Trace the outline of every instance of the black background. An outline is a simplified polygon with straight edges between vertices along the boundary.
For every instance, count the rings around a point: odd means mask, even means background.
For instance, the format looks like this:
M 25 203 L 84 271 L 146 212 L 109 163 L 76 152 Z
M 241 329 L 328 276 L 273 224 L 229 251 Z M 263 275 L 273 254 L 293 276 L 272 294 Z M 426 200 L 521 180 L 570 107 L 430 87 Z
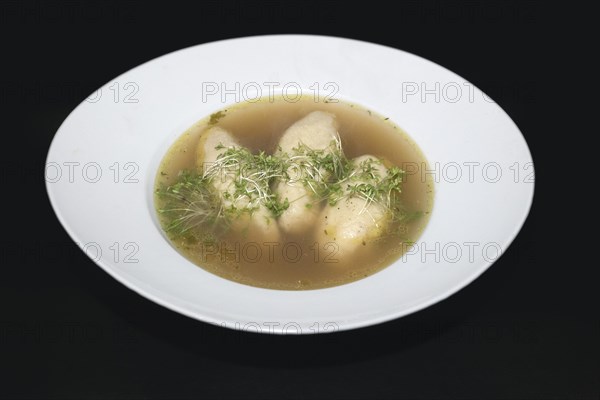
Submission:
M 542 255 L 557 244 L 539 235 L 554 228 L 542 215 L 545 191 L 544 185 L 542 107 L 540 54 L 548 18 L 542 6 L 534 2 L 488 3 L 402 2 L 396 12 L 369 0 L 355 6 L 336 2 L 247 4 L 243 2 L 201 2 L 195 11 L 171 2 L 153 6 L 140 2 L 99 3 L 71 2 L 60 4 L 3 2 L 0 29 L 3 50 L 1 96 L 4 136 L 2 173 L 5 222 L 10 234 L 3 242 L 0 287 L 0 398 L 302 398 L 306 397 L 349 398 L 381 397 L 431 399 L 460 398 L 599 399 L 599 335 L 595 288 L 597 278 L 570 270 Z M 529 218 L 512 246 L 494 266 L 468 287 L 443 302 L 405 318 L 372 327 L 329 335 L 287 337 L 243 333 L 211 326 L 171 312 L 131 292 L 102 271 L 73 244 L 56 219 L 48 201 L 43 182 L 44 163 L 50 141 L 63 120 L 90 93 L 123 72 L 153 58 L 184 47 L 227 38 L 271 33 L 308 33 L 349 37 L 396 47 L 435 61 L 469 80 L 493 98 L 516 122 L 527 140 L 536 163 L 536 196 Z

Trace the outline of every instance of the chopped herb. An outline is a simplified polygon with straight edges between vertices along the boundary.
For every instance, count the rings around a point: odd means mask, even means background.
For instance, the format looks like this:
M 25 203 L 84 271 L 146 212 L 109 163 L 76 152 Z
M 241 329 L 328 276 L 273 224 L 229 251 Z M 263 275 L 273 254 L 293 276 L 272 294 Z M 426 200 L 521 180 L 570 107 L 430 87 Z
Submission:
M 342 180 L 350 173 L 351 165 L 349 161 L 344 155 L 341 146 L 341 141 L 338 139 L 332 141 L 326 149 L 315 150 L 301 143 L 296 148 L 292 149 L 291 154 L 281 153 L 279 156 L 287 160 L 286 164 L 288 168 L 292 166 L 294 176 L 290 176 L 290 171 L 286 167 L 287 174 L 286 179 L 296 179 L 300 181 L 311 194 L 314 200 L 318 201 L 331 198 L 332 196 L 339 188 L 338 182 Z
M 272 213 L 274 217 L 279 217 L 283 212 L 289 208 L 289 201 L 287 198 L 283 201 L 278 200 L 280 199 L 276 195 L 266 200 L 265 205 Z
M 327 149 L 315 150 L 301 143 L 289 153 L 280 152 L 270 155 L 262 151 L 255 154 L 245 148 L 232 147 L 228 148 L 220 144 L 214 148 L 222 151 L 215 161 L 198 172 L 184 170 L 180 172 L 175 183 L 157 189 L 157 195 L 161 200 L 159 213 L 165 217 L 167 233 L 202 240 L 199 231 L 218 234 L 207 228 L 221 229 L 230 226 L 232 221 L 244 215 L 251 215 L 262 206 L 270 211 L 268 218 L 277 218 L 291 206 L 288 198 L 280 199 L 273 189 L 277 182 L 292 182 L 292 167 L 296 169 L 295 182 L 301 182 L 308 191 L 312 199 L 304 205 L 308 209 L 322 201 L 333 206 L 344 199 L 359 198 L 365 200 L 362 212 L 372 203 L 382 207 L 389 213 L 391 221 L 404 225 L 422 216 L 423 212 L 407 212 L 400 197 L 405 172 L 395 165 L 382 174 L 379 167 L 382 161 L 370 158 L 357 164 L 344 156 L 339 139 L 332 141 Z
M 219 120 L 223 118 L 225 116 L 226 110 L 224 111 L 219 111 L 210 115 L 208 125 L 213 125 L 217 124 Z
M 198 226 L 206 224 L 216 225 L 224 216 L 220 199 L 206 178 L 199 174 L 188 171 L 183 171 L 179 176 L 177 182 L 170 186 L 162 187 L 157 190 L 157 194 L 162 201 L 162 205 L 157 211 L 164 216 L 167 223 L 165 227 L 165 231 L 170 234 L 185 236 L 189 231 Z

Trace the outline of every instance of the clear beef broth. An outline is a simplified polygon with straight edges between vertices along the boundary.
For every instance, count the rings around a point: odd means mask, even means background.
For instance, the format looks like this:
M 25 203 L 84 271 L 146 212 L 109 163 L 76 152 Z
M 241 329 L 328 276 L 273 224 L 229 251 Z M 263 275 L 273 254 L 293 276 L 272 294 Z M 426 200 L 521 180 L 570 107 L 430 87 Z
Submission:
M 248 237 L 242 232 L 231 230 L 220 230 L 216 240 L 192 242 L 175 237 L 170 238 L 172 243 L 186 258 L 208 271 L 227 279 L 258 287 L 291 290 L 324 288 L 351 282 L 371 275 L 393 263 L 417 240 L 427 223 L 433 203 L 433 183 L 418 173 L 406 174 L 400 197 L 407 211 L 421 211 L 423 215 L 399 226 L 391 226 L 381 237 L 362 246 L 350 257 L 345 257 L 330 243 L 319 243 L 314 229 L 297 235 L 283 233 L 275 243 L 256 236 Z M 208 117 L 192 126 L 172 145 L 161 162 L 156 180 L 156 187 L 173 184 L 181 170 L 196 169 L 196 148 L 200 135 L 210 126 L 218 125 L 230 131 L 245 146 L 253 152 L 264 151 L 270 154 L 276 150 L 280 137 L 289 126 L 312 111 L 320 110 L 335 114 L 339 124 L 339 133 L 344 154 L 349 158 L 370 154 L 383 159 L 390 165 L 417 167 L 422 170 L 428 165 L 425 157 L 407 134 L 384 117 L 359 106 L 340 101 L 336 103 L 315 102 L 311 95 L 293 103 L 277 98 L 272 101 L 267 99 L 254 103 L 242 103 L 223 110 L 217 122 L 213 113 L 212 123 Z M 215 230 L 212 226 L 197 226 L 199 230 Z M 161 209 L 161 200 L 157 195 L 155 202 L 157 209 Z M 169 222 L 158 213 L 163 227 Z

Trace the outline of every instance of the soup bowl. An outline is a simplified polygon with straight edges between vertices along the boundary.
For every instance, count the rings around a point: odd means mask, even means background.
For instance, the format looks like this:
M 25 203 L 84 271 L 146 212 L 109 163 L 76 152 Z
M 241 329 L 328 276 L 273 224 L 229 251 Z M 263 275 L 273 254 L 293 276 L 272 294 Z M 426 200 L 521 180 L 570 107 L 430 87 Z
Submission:
M 407 315 L 446 298 L 474 280 L 499 258 L 517 235 L 528 214 L 534 191 L 534 171 L 530 152 L 520 130 L 497 104 L 465 79 L 432 62 L 403 51 L 369 43 L 340 38 L 293 35 L 280 35 L 234 39 L 191 47 L 154 59 L 113 79 L 82 102 L 61 125 L 49 149 L 45 173 L 48 195 L 59 220 L 74 241 L 95 263 L 120 282 L 150 300 L 195 319 L 224 327 L 263 333 L 300 334 L 332 332 L 376 324 Z M 292 101 L 298 96 L 316 96 L 330 100 L 343 99 L 389 117 L 415 141 L 429 162 L 429 169 L 419 172 L 430 176 L 435 186 L 434 206 L 428 225 L 416 243 L 396 262 L 372 276 L 344 285 L 314 290 L 292 291 L 257 288 L 226 280 L 197 267 L 175 250 L 165 238 L 156 217 L 153 197 L 154 179 L 160 162 L 170 145 L 193 123 L 233 103 L 248 102 L 278 94 Z

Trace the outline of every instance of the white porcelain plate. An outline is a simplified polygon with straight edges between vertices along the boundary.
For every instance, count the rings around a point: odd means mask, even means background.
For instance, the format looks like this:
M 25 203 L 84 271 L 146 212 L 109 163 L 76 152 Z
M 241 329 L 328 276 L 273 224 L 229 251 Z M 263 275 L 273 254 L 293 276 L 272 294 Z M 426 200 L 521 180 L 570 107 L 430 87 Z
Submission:
M 487 96 L 463 78 L 427 60 L 399 50 L 359 41 L 330 37 L 283 35 L 235 39 L 195 46 L 154 59 L 115 78 L 80 104 L 61 125 L 50 147 L 46 168 L 47 191 L 57 216 L 73 240 L 106 272 L 134 291 L 166 307 L 199 320 L 231 328 L 268 333 L 318 333 L 362 327 L 401 317 L 440 301 L 464 287 L 487 269 L 512 242 L 527 217 L 534 191 L 532 158 L 522 134 L 506 113 Z M 303 291 L 282 291 L 262 289 L 231 282 L 200 269 L 180 255 L 164 238 L 155 220 L 152 198 L 152 186 L 158 163 L 170 144 L 192 123 L 232 103 L 283 91 L 292 97 L 300 87 L 303 95 L 318 95 L 352 101 L 389 117 L 415 140 L 429 161 L 436 188 L 434 209 L 429 224 L 415 247 L 397 263 L 363 280 L 332 288 Z

